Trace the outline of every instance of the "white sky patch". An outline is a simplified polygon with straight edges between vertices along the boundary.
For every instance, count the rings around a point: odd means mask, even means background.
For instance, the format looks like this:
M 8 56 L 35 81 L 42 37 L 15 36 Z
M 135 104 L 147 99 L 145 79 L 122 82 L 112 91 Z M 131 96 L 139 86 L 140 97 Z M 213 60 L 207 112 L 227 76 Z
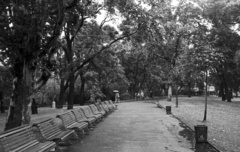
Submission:
M 171 3 L 171 5 L 175 7 L 179 5 L 179 0 L 172 0 Z
M 105 25 L 109 25 L 115 27 L 113 28 L 118 29 L 118 26 L 122 23 L 123 19 L 123 18 L 120 13 L 116 10 L 114 11 L 116 11 L 116 15 L 112 15 L 108 14 L 105 10 L 102 10 L 100 13 L 102 14 L 98 14 L 96 20 L 99 25 L 103 22 L 106 17 L 107 17 Z
M 238 34 L 239 36 L 240 34 L 240 25 L 238 24 L 233 25 L 235 26 L 230 27 L 231 29 L 232 30 Z

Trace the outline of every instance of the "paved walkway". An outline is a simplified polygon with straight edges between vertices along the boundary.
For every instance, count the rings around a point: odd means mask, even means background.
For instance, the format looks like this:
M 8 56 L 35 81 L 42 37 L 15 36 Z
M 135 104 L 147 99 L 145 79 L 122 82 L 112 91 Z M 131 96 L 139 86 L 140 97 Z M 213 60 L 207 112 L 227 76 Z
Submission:
M 163 109 L 157 108 L 157 106 L 150 102 L 143 102 L 133 102 L 123 103 L 119 104 L 118 109 L 98 124 L 96 128 L 87 135 L 83 137 L 80 141 L 76 142 L 71 146 L 64 150 L 64 152 L 128 152 L 193 152 L 191 143 L 179 135 L 179 132 L 184 129 L 180 127 L 178 120 L 174 118 L 170 115 L 166 115 L 166 113 Z

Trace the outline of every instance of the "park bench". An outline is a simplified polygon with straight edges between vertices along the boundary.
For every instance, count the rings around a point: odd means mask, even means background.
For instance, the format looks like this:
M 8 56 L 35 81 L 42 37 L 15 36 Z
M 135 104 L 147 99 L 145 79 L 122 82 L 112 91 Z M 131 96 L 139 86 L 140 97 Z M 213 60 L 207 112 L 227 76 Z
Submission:
M 54 149 L 57 151 L 61 151 L 56 143 L 52 141 L 41 142 L 37 140 L 32 128 L 32 126 L 28 125 L 23 125 L 25 126 L 18 127 L 7 131 L 0 134 L 0 151 L 3 152 L 46 152 L 50 151 Z
M 76 118 L 73 113 L 72 111 L 67 111 L 69 112 L 62 113 L 57 115 L 57 118 L 60 118 L 62 120 L 63 124 L 63 126 L 67 129 L 75 130 L 77 133 L 82 132 L 84 135 L 85 130 L 88 130 L 88 123 L 86 122 L 77 122 Z
M 110 104 L 116 109 L 117 109 L 117 105 L 113 104 L 112 100 L 107 101 L 110 103 L 108 104 Z
M 94 127 L 95 125 L 96 118 L 92 117 L 88 117 L 88 118 L 84 115 L 83 110 L 81 108 L 77 108 L 77 109 L 72 110 L 73 114 L 74 114 L 77 121 L 77 122 L 81 123 L 82 122 L 87 122 L 90 128 Z
M 89 106 L 82 106 L 79 108 L 81 108 L 83 112 L 87 119 L 88 118 L 95 118 L 97 122 L 98 121 L 101 120 L 102 116 L 101 114 L 96 115 L 92 113 L 92 112 Z
M 106 116 L 106 112 L 104 111 L 99 111 L 97 107 L 95 106 L 97 105 L 92 104 L 90 105 L 89 106 L 92 111 L 92 113 L 96 115 L 101 114 L 103 118 L 104 117 Z
M 100 103 L 95 103 L 96 108 L 97 106 L 98 111 L 103 112 L 105 112 L 105 116 L 107 116 L 109 114 L 109 110 L 104 110 L 104 109 Z
M 106 111 L 107 111 L 108 115 L 109 114 L 113 111 L 103 102 L 100 102 L 101 107 Z
M 106 112 L 106 115 L 108 115 L 110 111 L 107 109 L 105 110 L 102 105 L 103 104 L 97 103 L 95 103 L 95 104 L 98 109 L 98 111 L 102 111 Z
M 116 111 L 116 106 L 115 106 L 108 101 L 105 101 L 105 102 L 110 109 L 114 111 L 115 109 Z
M 56 123 L 53 118 L 52 118 L 41 122 L 33 124 L 34 125 L 32 126 L 37 128 L 36 131 L 37 132 L 41 139 L 39 140 L 48 141 L 53 141 L 57 143 L 58 145 L 61 142 L 65 143 L 69 143 L 69 141 L 70 137 L 74 137 L 77 138 L 76 132 L 73 130 L 61 130 L 59 126 Z
M 108 105 L 110 104 L 106 101 L 104 101 L 104 103 L 108 109 L 112 112 L 115 110 L 111 105 Z

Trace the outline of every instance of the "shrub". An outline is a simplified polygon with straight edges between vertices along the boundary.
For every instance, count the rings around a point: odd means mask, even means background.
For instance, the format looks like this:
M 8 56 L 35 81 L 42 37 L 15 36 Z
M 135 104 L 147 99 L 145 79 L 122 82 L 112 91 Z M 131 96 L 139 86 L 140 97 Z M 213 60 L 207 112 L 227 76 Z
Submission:
M 129 100 L 134 98 L 128 93 L 130 92 L 126 92 L 122 94 L 120 94 L 120 100 Z M 114 98 L 114 100 L 115 100 L 115 99 Z

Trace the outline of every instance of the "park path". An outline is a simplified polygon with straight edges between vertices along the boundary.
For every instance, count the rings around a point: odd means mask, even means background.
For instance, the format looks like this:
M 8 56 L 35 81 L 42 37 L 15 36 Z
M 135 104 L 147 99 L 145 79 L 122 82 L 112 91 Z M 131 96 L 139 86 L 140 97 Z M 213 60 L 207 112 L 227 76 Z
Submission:
M 96 126 L 93 131 L 91 131 L 89 135 L 85 135 L 80 141 L 74 142 L 74 144 L 69 147 L 63 149 L 64 152 L 128 152 L 194 152 L 190 148 L 192 147 L 190 143 L 185 139 L 179 135 L 179 132 L 184 129 L 179 126 L 179 121 L 170 115 L 166 115 L 164 109 L 157 108 L 157 106 L 151 102 L 143 101 L 139 102 L 132 102 L 120 103 L 118 106 L 118 110 L 111 114 Z

